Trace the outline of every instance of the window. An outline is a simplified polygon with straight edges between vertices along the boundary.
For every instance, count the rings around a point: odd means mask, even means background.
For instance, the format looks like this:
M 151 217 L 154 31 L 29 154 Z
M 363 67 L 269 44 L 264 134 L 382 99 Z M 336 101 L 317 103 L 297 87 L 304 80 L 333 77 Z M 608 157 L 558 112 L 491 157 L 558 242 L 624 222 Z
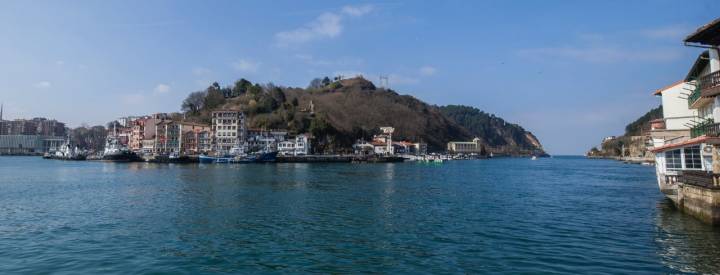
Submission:
M 684 148 L 685 168 L 688 169 L 702 169 L 701 157 L 700 146 L 698 145 L 699 146 L 695 146 Z
M 678 170 L 682 169 L 681 150 L 682 149 L 678 149 L 670 151 L 669 151 L 665 153 L 666 163 L 666 169 L 669 170 Z

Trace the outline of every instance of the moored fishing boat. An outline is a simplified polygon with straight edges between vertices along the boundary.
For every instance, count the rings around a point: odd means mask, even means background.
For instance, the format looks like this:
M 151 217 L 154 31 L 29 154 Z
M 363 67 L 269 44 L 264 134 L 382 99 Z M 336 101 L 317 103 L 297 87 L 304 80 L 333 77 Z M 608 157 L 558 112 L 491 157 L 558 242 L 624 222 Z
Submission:
M 45 153 L 42 158 L 48 159 L 69 160 L 75 160 L 79 161 L 82 160 L 86 160 L 87 156 L 85 152 L 79 149 L 77 145 L 73 146 L 70 141 L 70 138 L 68 137 L 65 142 L 57 151 Z
M 118 138 L 115 129 L 113 135 L 109 135 L 106 139 L 105 147 L 102 156 L 102 160 L 108 161 L 119 162 L 135 162 L 144 161 L 141 157 L 134 152 L 130 151 L 127 147 L 123 146 Z

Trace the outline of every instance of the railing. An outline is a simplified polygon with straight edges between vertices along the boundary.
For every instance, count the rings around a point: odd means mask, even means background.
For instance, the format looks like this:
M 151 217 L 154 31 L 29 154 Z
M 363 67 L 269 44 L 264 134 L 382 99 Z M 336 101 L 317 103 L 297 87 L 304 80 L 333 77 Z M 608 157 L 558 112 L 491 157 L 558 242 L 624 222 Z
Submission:
M 699 80 L 698 87 L 703 97 L 709 97 L 716 96 L 720 94 L 720 71 L 716 71 L 703 76 Z
M 700 99 L 702 94 L 701 91 L 701 90 L 698 85 L 694 86 L 696 87 L 693 91 L 688 97 L 687 99 L 688 101 L 688 107 L 692 107 L 692 106 L 696 101 Z
M 720 123 L 715 123 L 712 119 L 708 119 L 691 128 L 691 138 L 693 138 L 705 135 L 705 136 L 716 137 L 720 136 Z
M 709 171 L 683 170 L 677 178 L 677 181 L 685 184 L 699 186 L 709 188 L 720 188 L 720 174 L 715 174 Z

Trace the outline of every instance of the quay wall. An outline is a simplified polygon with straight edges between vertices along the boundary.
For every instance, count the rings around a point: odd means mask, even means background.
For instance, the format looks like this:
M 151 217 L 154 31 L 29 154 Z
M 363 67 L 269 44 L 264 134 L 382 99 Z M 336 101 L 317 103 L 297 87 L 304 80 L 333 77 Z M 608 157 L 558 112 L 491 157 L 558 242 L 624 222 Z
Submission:
M 708 187 L 685 184 L 678 184 L 678 195 L 677 206 L 684 212 L 706 223 L 714 225 L 720 225 L 720 187 Z

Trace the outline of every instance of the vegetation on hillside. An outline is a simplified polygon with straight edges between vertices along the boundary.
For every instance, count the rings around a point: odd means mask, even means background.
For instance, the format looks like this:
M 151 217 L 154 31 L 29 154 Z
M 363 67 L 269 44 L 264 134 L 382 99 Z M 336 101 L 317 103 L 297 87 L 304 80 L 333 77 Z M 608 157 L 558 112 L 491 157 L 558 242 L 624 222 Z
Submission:
M 282 87 L 270 83 L 262 85 L 241 79 L 226 87 L 214 83 L 204 90 L 191 93 L 181 104 L 188 120 L 210 123 L 211 112 L 220 109 L 243 110 L 247 115 L 249 128 L 286 129 L 292 133 L 311 133 L 313 145 L 317 152 L 332 153 L 349 152 L 353 143 L 359 139 L 369 139 L 383 126 L 395 127 L 394 139 L 428 143 L 432 151 L 443 151 L 450 140 L 471 140 L 476 135 L 491 147 L 503 147 L 509 155 L 542 148 L 536 138 L 518 126 L 470 107 L 458 106 L 440 107 L 429 105 L 409 95 L 401 95 L 392 90 L 374 87 L 373 83 L 360 77 L 345 79 L 324 77 L 311 80 L 307 88 Z
M 647 150 L 644 138 L 638 138 L 638 136 L 644 136 L 651 128 L 650 122 L 655 119 L 659 119 L 663 117 L 663 109 L 661 105 L 652 109 L 634 121 L 628 124 L 625 128 L 625 133 L 612 139 L 604 141 L 600 146 L 600 148 L 594 147 L 589 150 L 587 154 L 589 156 L 606 157 L 624 157 L 629 156 L 638 157 L 646 154 Z
M 534 135 L 516 124 L 508 123 L 503 119 L 487 113 L 473 107 L 458 105 L 449 105 L 440 107 L 441 112 L 447 117 L 452 119 L 469 131 L 471 135 L 480 138 L 486 144 L 494 148 L 509 148 L 509 150 L 521 150 L 528 151 L 529 154 L 543 154 L 541 145 Z
M 641 135 L 645 132 L 650 131 L 650 121 L 657 119 L 663 118 L 663 111 L 662 105 L 652 109 L 642 116 L 626 126 L 625 129 L 625 136 L 636 136 Z

